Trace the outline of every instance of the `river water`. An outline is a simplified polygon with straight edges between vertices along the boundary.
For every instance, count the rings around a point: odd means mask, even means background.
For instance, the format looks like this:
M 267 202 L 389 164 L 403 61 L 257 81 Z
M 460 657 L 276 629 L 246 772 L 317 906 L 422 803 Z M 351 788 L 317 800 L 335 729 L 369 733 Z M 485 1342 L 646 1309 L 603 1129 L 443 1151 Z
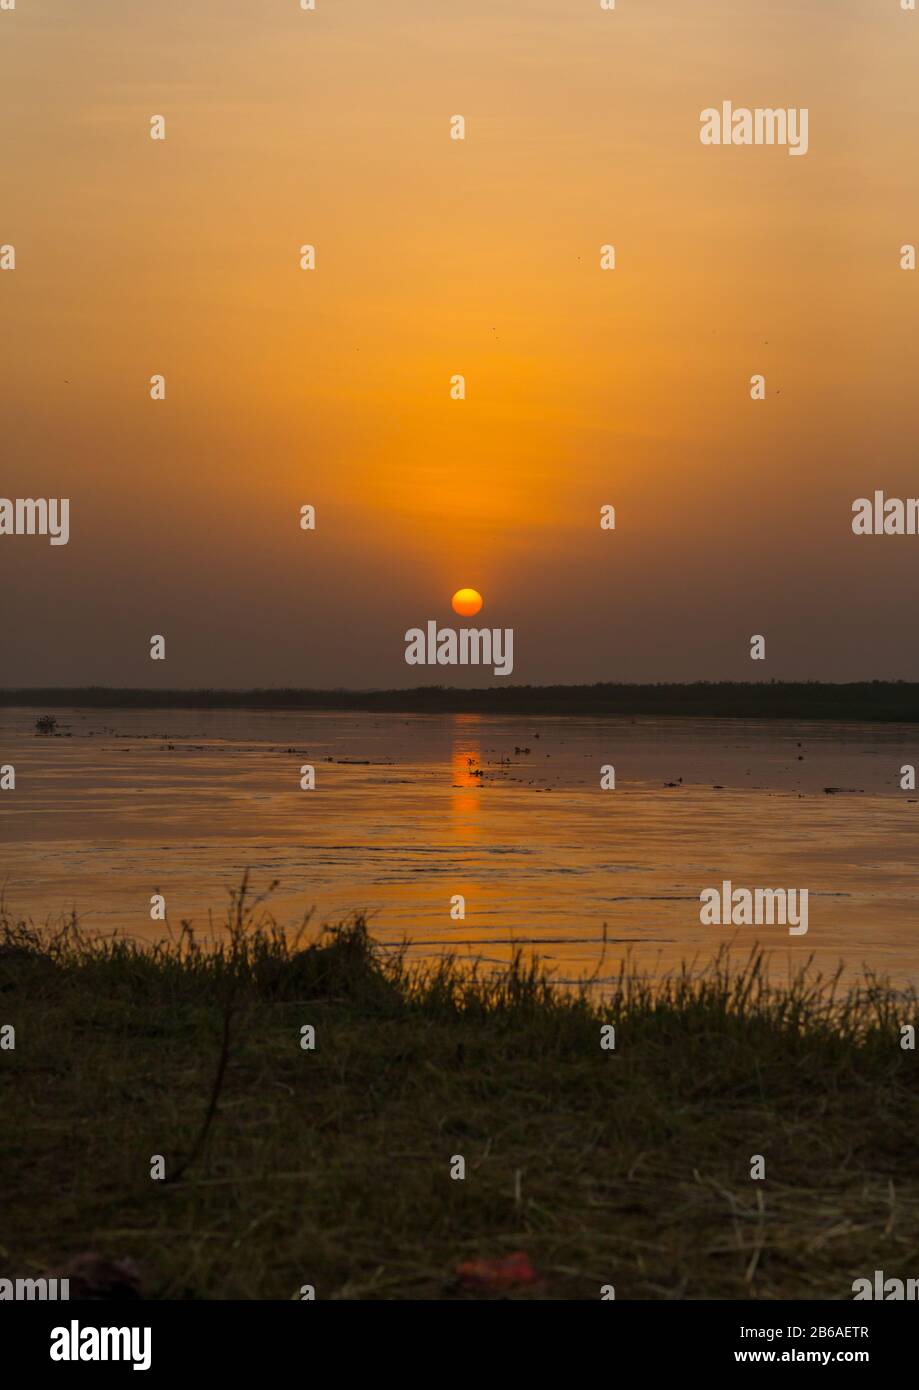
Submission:
M 7 907 L 38 922 L 75 908 L 88 930 L 153 939 L 165 930 L 150 918 L 150 895 L 165 894 L 171 924 L 190 917 L 201 935 L 214 935 L 231 886 L 249 868 L 256 891 L 279 879 L 270 907 L 280 922 L 295 922 L 311 907 L 316 925 L 366 909 L 374 936 L 427 957 L 447 949 L 492 961 L 504 961 L 516 943 L 547 958 L 559 979 L 574 980 L 596 970 L 605 926 L 608 944 L 599 979 L 616 971 L 625 952 L 634 971 L 666 971 L 686 959 L 702 967 L 725 942 L 742 956 L 756 942 L 769 948 L 776 977 L 812 954 L 821 968 L 872 969 L 900 984 L 919 981 L 918 794 L 900 788 L 900 768 L 919 761 L 919 728 L 907 726 L 674 719 L 606 719 L 177 710 L 60 710 L 57 737 L 36 736 L 34 709 L 0 710 L 0 763 L 15 765 L 16 789 L 0 793 L 0 868 Z M 735 886 L 808 889 L 808 932 L 792 937 L 784 926 L 709 926 L 700 924 L 700 892 L 728 880 Z M 315 790 L 300 790 L 301 765 L 315 768 Z M 615 767 L 615 790 L 600 789 L 603 766 Z M 456 895 L 465 900 L 465 918 L 457 917 Z

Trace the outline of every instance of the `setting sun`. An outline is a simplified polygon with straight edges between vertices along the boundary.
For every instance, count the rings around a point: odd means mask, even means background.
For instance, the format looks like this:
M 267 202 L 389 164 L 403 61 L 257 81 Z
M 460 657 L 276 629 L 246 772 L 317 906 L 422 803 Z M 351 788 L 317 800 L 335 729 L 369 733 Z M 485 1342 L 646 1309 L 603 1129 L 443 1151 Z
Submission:
M 465 617 L 471 617 L 478 613 L 483 605 L 483 597 L 477 590 L 470 588 L 461 588 L 454 593 L 451 601 L 453 610 L 458 614 Z

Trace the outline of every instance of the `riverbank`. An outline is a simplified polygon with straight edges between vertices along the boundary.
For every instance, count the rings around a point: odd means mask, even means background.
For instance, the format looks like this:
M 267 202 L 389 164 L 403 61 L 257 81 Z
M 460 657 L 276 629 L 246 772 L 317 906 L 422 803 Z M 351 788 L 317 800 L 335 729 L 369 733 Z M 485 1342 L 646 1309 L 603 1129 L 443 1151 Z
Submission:
M 918 1022 L 916 1004 L 871 981 L 845 993 L 804 974 L 785 989 L 772 989 L 755 957 L 735 972 L 724 958 L 702 978 L 677 975 L 655 993 L 623 974 L 604 999 L 554 988 L 536 965 L 519 959 L 506 971 L 474 973 L 447 961 L 422 967 L 376 949 L 360 919 L 324 935 L 285 933 L 237 894 L 224 947 L 210 953 L 185 929 L 159 950 L 84 938 L 75 922 L 40 932 L 6 915 L 0 937 L 0 1026 L 15 1026 L 15 1049 L 0 1050 L 2 1176 L 5 1216 L 0 1276 L 66 1274 L 85 1251 L 132 1262 L 144 1297 L 293 1299 L 309 1284 L 320 1298 L 595 1297 L 612 1284 L 618 1298 L 851 1298 L 851 1282 L 878 1269 L 901 1279 L 919 1274 L 919 1084 L 915 1052 L 900 1047 L 901 1024 Z M 765 1158 L 765 1181 L 750 1179 L 754 1154 Z M 465 1179 L 450 1178 L 458 1156 L 465 1161 Z M 166 1180 L 150 1178 L 160 1155 Z
M 374 690 L 324 690 L 290 689 L 193 690 L 90 687 L 0 689 L 0 707 L 42 708 L 178 709 L 325 710 L 401 713 L 466 713 L 544 716 L 602 716 L 820 720 L 893 723 L 919 723 L 919 682 L 875 681 L 845 683 L 765 681 L 761 682 L 701 682 L 682 684 L 612 684 L 537 686 L 500 684 L 466 689 L 436 685 L 406 689 Z

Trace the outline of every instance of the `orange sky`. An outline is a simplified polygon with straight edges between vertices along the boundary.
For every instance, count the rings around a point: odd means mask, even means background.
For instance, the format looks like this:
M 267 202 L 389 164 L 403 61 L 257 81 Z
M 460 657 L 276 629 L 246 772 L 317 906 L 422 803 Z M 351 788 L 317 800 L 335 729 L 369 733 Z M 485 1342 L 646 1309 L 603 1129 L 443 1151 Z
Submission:
M 403 632 L 431 618 L 450 623 L 450 594 L 468 584 L 486 595 L 480 622 L 515 628 L 515 680 L 919 677 L 919 646 L 912 639 L 919 537 L 853 538 L 851 501 L 874 491 L 917 496 L 915 368 L 919 275 L 898 269 L 899 246 L 919 240 L 919 18 L 892 1 L 621 0 L 610 14 L 592 0 L 323 0 L 308 14 L 294 0 L 22 1 L 0 17 L 0 243 L 16 244 L 16 271 L 0 273 L 3 496 L 70 496 L 71 544 L 2 536 L 2 684 L 404 685 L 420 679 L 403 661 Z M 704 148 L 699 111 L 730 98 L 735 105 L 808 107 L 811 149 L 800 159 L 779 148 Z M 767 634 L 768 662 L 749 662 L 750 634 Z M 149 634 L 167 634 L 168 660 L 149 662 Z M 317 506 L 316 533 L 297 529 L 301 504 Z M 317 270 L 298 269 L 300 244 L 317 246 Z M 616 505 L 617 531 L 599 530 L 599 506 Z M 750 402 L 752 373 L 766 374 L 767 400 Z M 600 245 L 616 245 L 617 270 L 599 270 Z M 166 374 L 166 401 L 149 400 L 149 377 Z M 148 139 L 152 114 L 167 117 L 166 141 Z M 452 374 L 466 376 L 467 400 L 450 401 Z M 450 116 L 466 117 L 466 141 L 449 139 Z M 491 673 L 464 671 L 457 682 L 492 681 Z

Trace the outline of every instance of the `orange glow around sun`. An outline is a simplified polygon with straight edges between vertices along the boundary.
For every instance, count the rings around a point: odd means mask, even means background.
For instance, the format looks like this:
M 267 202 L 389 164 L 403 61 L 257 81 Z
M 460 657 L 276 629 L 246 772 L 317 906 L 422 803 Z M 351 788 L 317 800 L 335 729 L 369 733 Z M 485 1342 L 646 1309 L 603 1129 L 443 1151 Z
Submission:
M 483 605 L 483 598 L 477 590 L 470 588 L 461 588 L 454 593 L 451 601 L 453 610 L 458 614 L 465 617 L 471 617 L 478 613 Z

